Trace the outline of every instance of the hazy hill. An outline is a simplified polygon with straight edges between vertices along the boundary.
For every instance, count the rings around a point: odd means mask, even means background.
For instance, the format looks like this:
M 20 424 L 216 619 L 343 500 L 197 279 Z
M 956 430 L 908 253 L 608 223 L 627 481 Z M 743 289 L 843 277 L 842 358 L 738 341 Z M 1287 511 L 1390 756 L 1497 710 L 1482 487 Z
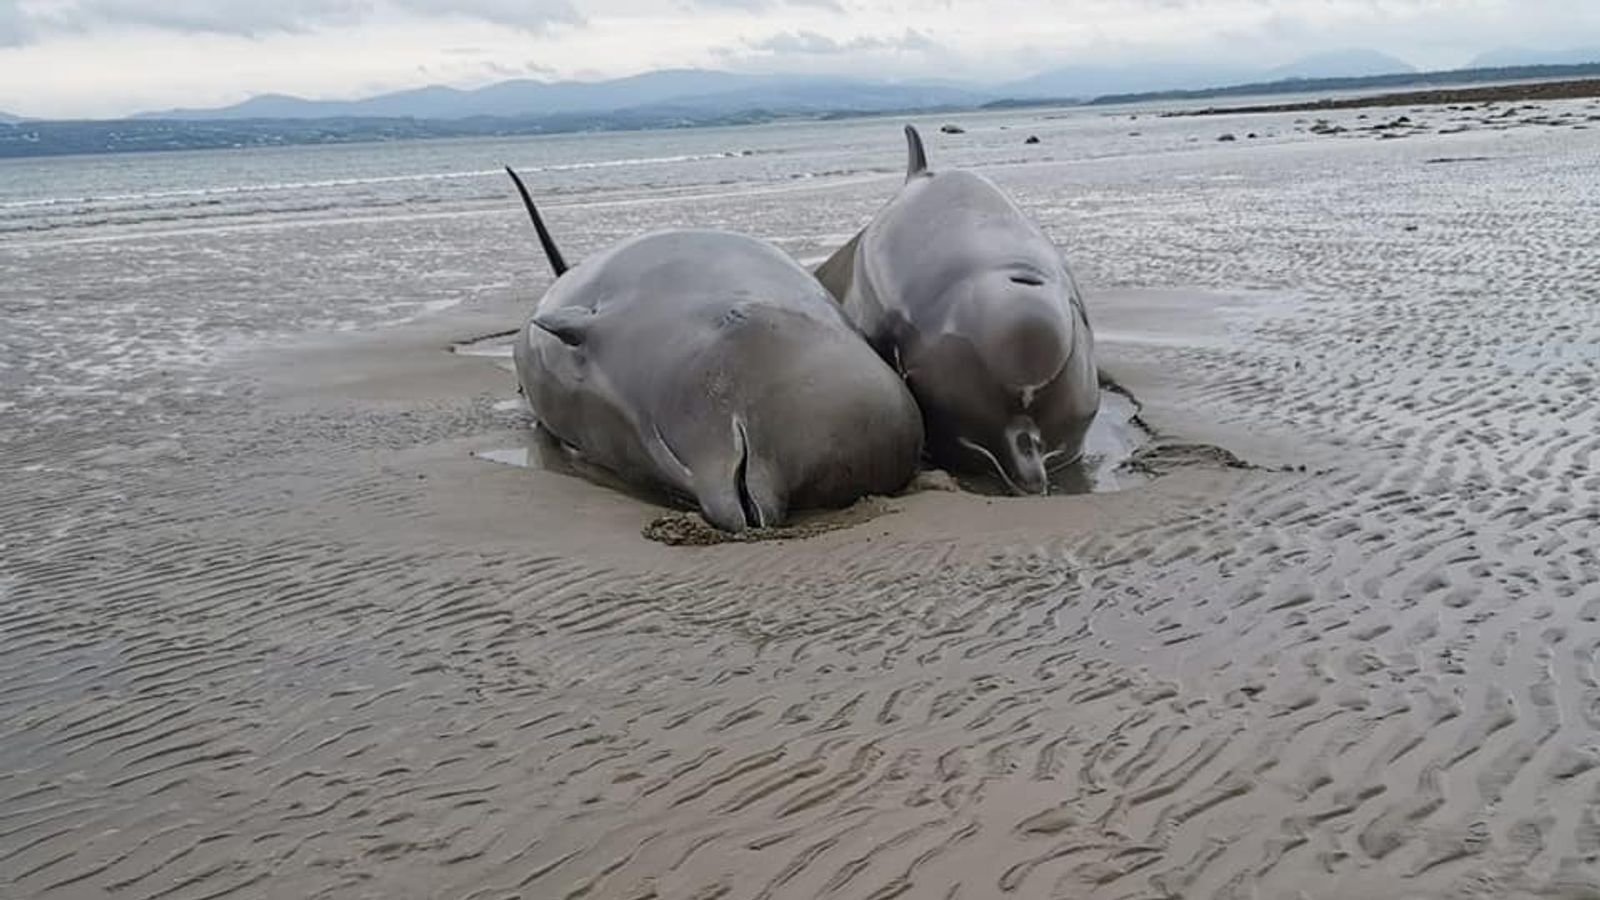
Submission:
M 764 110 L 789 114 L 824 112 L 863 112 L 946 107 L 971 107 L 992 99 L 992 95 L 975 89 L 932 85 L 908 85 L 833 79 L 818 79 L 678 98 L 660 103 L 630 107 L 634 110 L 670 107 L 691 110 L 701 114 L 726 113 L 753 110 Z
M 1260 80 L 1269 81 L 1291 79 L 1347 78 L 1412 73 L 1417 71 L 1414 66 L 1394 56 L 1368 49 L 1346 49 L 1308 56 L 1288 65 L 1267 70 Z
M 1346 51 L 1307 58 L 1277 69 L 1247 69 L 1225 65 L 1159 65 L 1135 67 L 1068 67 L 1005 85 L 982 87 L 947 81 L 906 84 L 834 77 L 749 75 L 701 70 L 673 70 L 596 83 L 513 80 L 474 90 L 431 87 L 351 101 L 313 101 L 278 95 L 261 96 L 224 109 L 175 111 L 122 120 L 46 121 L 0 116 L 0 157 L 209 149 L 668 128 L 759 123 L 793 116 L 816 117 L 1030 105 L 1075 98 L 1101 104 L 1333 91 L 1369 91 L 1521 81 L 1600 78 L 1600 64 L 1517 66 L 1419 73 L 1400 60 L 1367 51 Z M 1312 77 L 1305 73 L 1395 70 L 1386 74 Z M 1117 94 L 1115 87 L 1159 85 L 1159 90 Z M 1172 89 L 1181 84 L 1202 84 L 1202 89 Z
M 1107 94 L 1161 90 L 1206 88 L 1256 79 L 1261 71 L 1247 67 L 1205 64 L 1158 64 L 1131 66 L 1109 66 L 1077 65 L 1053 69 L 1028 78 L 999 85 L 992 92 L 1007 98 L 1072 98 L 1087 99 Z
M 1010 98 L 1073 98 L 1086 99 L 1109 95 L 1162 91 L 1208 89 L 1247 82 L 1258 83 L 1292 79 L 1355 77 L 1416 71 L 1411 65 L 1392 56 L 1368 49 L 1348 49 L 1311 55 L 1274 69 L 1235 63 L 1152 64 L 1112 66 L 1079 65 L 1054 69 L 1029 78 L 1000 85 L 993 92 Z
M 1541 65 L 1573 65 L 1600 62 L 1600 47 L 1576 48 L 1561 50 L 1535 50 L 1519 47 L 1505 47 L 1481 54 L 1472 61 L 1471 66 L 1489 68 Z
M 183 109 L 141 114 L 138 118 L 195 120 L 294 119 L 369 117 L 409 117 L 423 119 L 461 119 L 484 116 L 506 118 L 604 112 L 660 106 L 725 111 L 760 108 L 790 110 L 836 109 L 867 110 L 966 104 L 984 96 L 972 90 L 932 85 L 907 85 L 852 79 L 796 76 L 751 75 L 705 70 L 665 70 L 630 77 L 596 82 L 518 80 L 502 82 L 474 90 L 428 87 L 348 101 L 317 101 L 282 95 L 262 95 L 232 106 L 215 109 Z
M 0 111 L 0 124 L 13 124 L 22 121 L 22 118 L 2 111 Z
M 665 107 L 726 114 L 754 110 L 786 112 L 875 111 L 981 104 L 996 99 L 1091 98 L 1108 94 L 1217 87 L 1232 84 L 1296 78 L 1347 77 L 1415 71 L 1403 61 L 1374 51 L 1357 49 L 1318 54 L 1274 70 L 1236 63 L 1152 64 L 1114 66 L 1070 65 L 1017 81 L 988 87 L 946 80 L 907 83 L 825 76 L 745 74 L 701 69 L 664 70 L 599 82 L 512 80 L 470 90 L 433 86 L 350 100 L 311 100 L 278 94 L 262 95 L 231 106 L 211 109 L 176 109 L 142 114 L 136 118 L 190 121 L 347 118 L 412 118 L 434 120 L 591 114 Z

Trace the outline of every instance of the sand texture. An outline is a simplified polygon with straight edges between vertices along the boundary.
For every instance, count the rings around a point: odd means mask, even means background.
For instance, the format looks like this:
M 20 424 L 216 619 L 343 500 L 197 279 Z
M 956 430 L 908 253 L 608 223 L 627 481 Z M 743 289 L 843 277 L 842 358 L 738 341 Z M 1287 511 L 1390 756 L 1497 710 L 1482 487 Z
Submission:
M 1599 131 L 1531 126 L 1441 136 L 1452 111 L 1432 110 L 1433 130 L 1402 141 L 1301 138 L 1217 145 L 1216 127 L 1294 133 L 1293 116 L 1161 121 L 1175 150 L 990 167 L 1068 251 L 1088 292 L 1106 371 L 1136 396 L 1158 441 L 1140 455 L 1148 477 L 1130 490 L 1037 500 L 930 489 L 876 501 L 842 527 L 777 541 L 670 547 L 642 533 L 664 510 L 572 477 L 473 457 L 527 435 L 510 376 L 491 359 L 449 352 L 453 343 L 511 327 L 548 279 L 511 196 L 444 216 L 340 218 L 206 235 L 137 228 L 102 242 L 30 237 L 1 244 L 4 374 L 0 562 L 0 897 L 189 900 L 236 897 L 611 900 L 746 898 L 1187 898 L 1590 898 L 1600 896 L 1600 232 Z M 776 191 L 686 190 L 645 203 L 555 203 L 548 214 L 571 259 L 642 228 L 689 222 L 735 226 L 817 259 L 896 189 L 893 157 L 880 175 L 814 179 Z M 153 358 L 143 339 L 264 309 L 299 338 L 233 342 L 197 363 Z M 343 297 L 451 293 L 462 306 L 405 325 L 334 332 L 309 324 Z M 113 315 L 92 298 L 160 296 Z M 259 260 L 293 259 L 292 274 L 270 276 Z

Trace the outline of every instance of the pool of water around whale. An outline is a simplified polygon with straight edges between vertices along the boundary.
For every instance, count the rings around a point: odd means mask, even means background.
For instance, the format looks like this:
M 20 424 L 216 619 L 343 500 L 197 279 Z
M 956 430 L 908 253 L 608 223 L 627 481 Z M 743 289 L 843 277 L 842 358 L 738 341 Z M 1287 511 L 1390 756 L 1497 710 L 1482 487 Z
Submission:
M 1153 436 L 1139 420 L 1137 402 L 1129 395 L 1119 390 L 1102 388 L 1099 410 L 1085 438 L 1084 454 L 1077 462 L 1052 468 L 1049 472 L 1049 494 L 1066 495 L 1115 492 L 1128 489 L 1149 481 L 1151 475 L 1127 465 L 1140 450 L 1150 444 Z M 1012 496 L 1012 491 L 997 474 L 961 475 L 955 479 L 963 490 L 990 496 Z

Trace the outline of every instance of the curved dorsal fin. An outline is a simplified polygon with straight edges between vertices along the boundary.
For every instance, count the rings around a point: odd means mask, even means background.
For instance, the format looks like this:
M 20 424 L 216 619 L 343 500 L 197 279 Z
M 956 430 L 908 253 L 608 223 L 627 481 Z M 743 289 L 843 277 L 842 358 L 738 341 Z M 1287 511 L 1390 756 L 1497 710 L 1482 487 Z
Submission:
M 928 166 L 925 150 L 920 135 L 914 126 L 907 124 L 905 130 L 908 147 L 907 181 L 927 172 Z
M 568 267 L 547 229 L 529 193 L 521 179 L 509 165 L 505 169 L 513 181 L 535 226 L 542 248 L 557 277 L 561 276 L 567 271 Z

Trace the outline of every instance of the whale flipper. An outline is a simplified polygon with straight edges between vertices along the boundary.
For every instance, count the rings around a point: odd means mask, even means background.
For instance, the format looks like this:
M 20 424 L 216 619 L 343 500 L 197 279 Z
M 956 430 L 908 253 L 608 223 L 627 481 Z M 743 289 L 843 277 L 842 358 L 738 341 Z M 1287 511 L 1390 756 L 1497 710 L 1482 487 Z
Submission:
M 863 232 L 858 232 L 853 238 L 814 270 L 813 274 L 822 285 L 826 288 L 836 301 L 843 303 L 853 283 L 856 260 L 856 252 Z
M 530 319 L 530 324 L 557 338 L 569 346 L 579 346 L 584 343 L 596 314 L 593 311 L 583 307 L 569 306 L 538 313 Z

